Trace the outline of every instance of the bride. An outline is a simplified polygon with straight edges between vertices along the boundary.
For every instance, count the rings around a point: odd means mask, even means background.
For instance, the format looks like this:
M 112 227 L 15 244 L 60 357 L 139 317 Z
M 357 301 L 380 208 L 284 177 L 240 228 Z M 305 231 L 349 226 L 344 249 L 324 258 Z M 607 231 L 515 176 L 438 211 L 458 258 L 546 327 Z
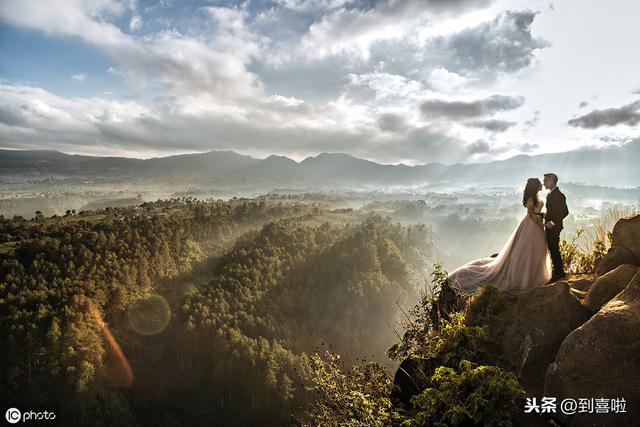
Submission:
M 449 274 L 449 280 L 452 286 L 467 293 L 472 293 L 483 284 L 492 283 L 498 284 L 503 290 L 520 290 L 545 285 L 552 277 L 551 261 L 546 240 L 546 236 L 542 220 L 542 209 L 544 202 L 539 198 L 538 193 L 542 188 L 540 180 L 536 178 L 529 178 L 525 187 L 523 198 L 523 204 L 528 211 L 495 258 L 490 257 L 482 258 L 472 261 L 456 269 Z

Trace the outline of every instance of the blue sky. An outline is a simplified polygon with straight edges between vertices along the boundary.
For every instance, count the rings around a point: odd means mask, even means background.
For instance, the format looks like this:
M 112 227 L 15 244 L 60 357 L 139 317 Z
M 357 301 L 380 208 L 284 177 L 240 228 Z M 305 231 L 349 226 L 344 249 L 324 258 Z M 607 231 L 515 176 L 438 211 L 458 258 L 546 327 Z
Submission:
M 112 63 L 111 59 L 100 52 L 76 40 L 61 36 L 46 36 L 36 31 L 3 24 L 0 28 L 0 48 L 4 54 L 0 70 L 2 77 L 8 81 L 28 83 L 38 85 L 62 96 L 90 96 L 108 91 L 120 90 L 120 80 L 106 71 Z M 90 75 L 92 80 L 89 84 L 79 84 L 78 80 L 73 80 L 70 76 L 81 74 Z
M 222 2 L 81 0 L 51 1 L 2 0 L 0 10 L 0 147 L 15 149 L 54 149 L 70 153 L 146 157 L 226 148 L 260 157 L 277 154 L 299 159 L 322 152 L 343 152 L 385 163 L 469 162 L 625 143 L 640 136 L 640 60 L 636 52 L 640 31 L 634 20 L 640 15 L 640 2 L 629 0 L 598 1 L 440 0 L 295 0 Z

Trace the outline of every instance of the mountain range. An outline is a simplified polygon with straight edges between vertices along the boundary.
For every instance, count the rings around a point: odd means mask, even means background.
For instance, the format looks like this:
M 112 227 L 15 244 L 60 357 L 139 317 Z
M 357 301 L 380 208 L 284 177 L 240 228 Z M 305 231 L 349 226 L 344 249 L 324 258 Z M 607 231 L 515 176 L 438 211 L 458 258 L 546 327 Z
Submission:
M 167 184 L 234 189 L 268 190 L 273 188 L 320 189 L 372 188 L 377 187 L 456 185 L 483 185 L 521 187 L 528 177 L 540 177 L 547 172 L 556 172 L 561 181 L 605 186 L 636 187 L 640 184 L 640 138 L 622 145 L 603 148 L 585 148 L 566 152 L 535 155 L 519 155 L 508 159 L 481 163 L 460 163 L 449 165 L 434 163 L 411 166 L 402 164 L 390 165 L 357 158 L 344 153 L 323 153 L 297 162 L 287 157 L 272 155 L 262 160 L 230 151 L 214 151 L 146 159 L 73 155 L 47 150 L 0 150 L 0 182 L 7 183 L 26 180 L 59 179 L 80 179 L 95 182 L 124 182 L 144 184 Z

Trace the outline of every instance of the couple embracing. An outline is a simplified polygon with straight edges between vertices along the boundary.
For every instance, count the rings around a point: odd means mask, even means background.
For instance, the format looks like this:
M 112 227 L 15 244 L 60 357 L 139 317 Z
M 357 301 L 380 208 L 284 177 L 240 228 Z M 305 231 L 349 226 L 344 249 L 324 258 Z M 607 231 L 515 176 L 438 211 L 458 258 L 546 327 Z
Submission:
M 456 269 L 449 274 L 449 280 L 452 286 L 467 293 L 471 293 L 484 284 L 495 283 L 505 290 L 521 290 L 544 285 L 565 277 L 559 246 L 560 233 L 563 227 L 563 220 L 569 213 L 564 195 L 557 186 L 558 176 L 548 172 L 544 177 L 544 187 L 549 190 L 546 199 L 546 212 L 541 212 L 545 203 L 538 197 L 543 185 L 538 178 L 528 178 L 524 191 L 522 203 L 527 212 L 498 254 L 491 257 L 481 258 L 470 262 Z

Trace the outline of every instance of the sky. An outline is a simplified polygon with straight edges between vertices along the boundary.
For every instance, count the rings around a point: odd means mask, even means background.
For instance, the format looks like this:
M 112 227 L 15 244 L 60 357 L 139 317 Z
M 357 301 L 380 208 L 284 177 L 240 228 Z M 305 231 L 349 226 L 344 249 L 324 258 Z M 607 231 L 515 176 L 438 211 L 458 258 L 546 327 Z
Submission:
M 254 156 L 285 155 L 297 160 L 324 152 L 340 152 L 383 163 L 421 164 L 490 161 L 527 153 L 531 155 L 624 144 L 640 136 L 640 56 L 638 52 L 640 4 L 637 0 L 564 0 L 560 1 L 484 0 L 311 0 L 226 1 L 4 0 L 0 2 L 0 149 L 51 149 L 77 154 L 149 157 L 224 149 Z

